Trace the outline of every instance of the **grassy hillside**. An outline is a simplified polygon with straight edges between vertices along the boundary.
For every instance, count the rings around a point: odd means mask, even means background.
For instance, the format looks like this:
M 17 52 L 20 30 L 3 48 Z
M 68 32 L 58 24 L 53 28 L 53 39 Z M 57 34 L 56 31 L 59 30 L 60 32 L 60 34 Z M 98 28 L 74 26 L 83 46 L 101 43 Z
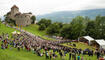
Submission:
M 0 60 L 42 60 L 46 58 L 37 56 L 31 52 L 28 52 L 25 50 L 18 51 L 16 48 L 10 48 L 10 45 L 8 49 L 2 50 L 1 47 L 1 40 L 0 43 Z M 8 27 L 3 24 L 1 24 L 0 27 L 0 34 L 4 33 L 8 33 L 9 35 L 10 37 L 12 33 L 12 32 L 16 30 L 15 29 Z
M 46 56 L 41 57 L 37 56 L 37 55 L 32 53 L 32 50 L 31 52 L 27 52 L 24 48 L 22 51 L 22 48 L 19 52 L 17 49 L 18 48 L 14 48 L 9 45 L 9 48 L 4 50 L 2 49 L 1 48 L 1 40 L 0 43 L 0 60 L 46 60 L 45 57 Z M 10 33 L 16 30 L 8 27 L 7 27 L 3 24 L 2 25 L 0 28 L 0 35 L 3 31 L 5 33 L 9 33 L 10 36 L 12 34 Z M 34 27 L 35 28 L 35 27 L 34 26 L 36 25 L 30 25 L 32 26 L 33 27 L 28 27 L 23 28 L 25 29 L 26 28 L 28 31 L 33 32 L 33 33 L 39 35 L 40 33 L 42 37 L 45 33 L 44 30 L 41 34 L 41 30 L 40 32 L 36 30 L 38 29 L 36 29 L 35 30 L 35 32 L 32 30 L 30 30 L 34 28 L 31 28 Z M 96 60 L 96 56 L 91 57 L 92 56 L 88 57 L 87 55 L 84 55 L 84 58 L 87 58 L 89 60 L 90 57 L 92 59 L 90 60 Z M 61 60 L 60 56 L 57 54 L 59 53 L 56 53 L 58 56 L 55 60 Z M 68 53 L 65 57 L 65 60 L 68 60 L 69 56 L 69 55 Z M 36 27 L 37 28 L 38 28 L 38 26 Z
M 54 40 L 54 39 L 46 37 L 44 36 L 46 35 L 45 31 L 40 31 L 38 30 L 39 26 L 34 24 L 32 25 L 30 25 L 26 27 L 23 27 L 23 29 L 36 35 L 37 36 L 39 36 L 43 38 L 43 39 L 50 40 Z M 18 31 L 14 29 L 6 26 L 3 24 L 1 24 L 0 29 L 0 35 L 3 31 L 3 33 L 9 33 L 7 34 L 11 35 L 13 31 Z
M 11 49 L 13 50 L 9 49 L 3 50 L 0 49 L 0 60 L 43 60 L 45 58 L 43 57 L 39 57 L 34 54 L 33 54 L 30 52 L 25 51 L 23 50 L 24 51 L 19 51 L 15 48 Z
M 67 44 L 68 43 L 60 44 L 68 47 L 76 48 L 81 49 L 83 49 L 84 50 L 88 48 L 92 50 L 94 50 L 96 49 L 92 47 L 94 46 L 90 46 L 85 43 L 81 42 L 74 42 Z M 76 47 L 71 46 L 70 44 L 73 44 L 71 45 L 76 44 Z
M 36 35 L 37 36 L 39 36 L 43 38 L 43 39 L 50 40 L 54 40 L 54 39 L 46 37 L 44 36 L 47 35 L 45 31 L 40 31 L 38 30 L 39 26 L 35 24 L 33 24 L 26 27 L 23 27 L 23 29 Z
M 15 29 L 8 27 L 3 24 L 1 24 L 0 27 L 0 34 L 3 33 L 9 33 L 7 34 L 11 35 L 13 31 L 17 31 Z

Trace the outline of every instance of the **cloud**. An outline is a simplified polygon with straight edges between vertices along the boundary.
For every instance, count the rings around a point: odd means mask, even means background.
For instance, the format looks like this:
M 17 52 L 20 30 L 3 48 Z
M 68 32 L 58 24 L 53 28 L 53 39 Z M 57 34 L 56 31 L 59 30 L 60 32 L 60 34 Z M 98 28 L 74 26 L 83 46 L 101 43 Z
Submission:
M 104 8 L 105 6 L 105 0 L 0 0 L 0 16 L 5 14 L 10 11 L 10 9 L 14 4 L 18 6 L 21 12 L 31 12 L 36 15 L 49 13 L 57 11 L 63 11 L 67 10 L 68 11 L 73 10 L 71 11 L 78 10 L 93 9 Z

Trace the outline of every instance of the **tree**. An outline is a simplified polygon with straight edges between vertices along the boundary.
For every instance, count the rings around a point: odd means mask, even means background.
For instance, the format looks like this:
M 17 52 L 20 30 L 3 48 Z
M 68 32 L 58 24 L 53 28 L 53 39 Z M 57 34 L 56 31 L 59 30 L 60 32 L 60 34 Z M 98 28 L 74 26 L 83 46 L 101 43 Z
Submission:
M 83 36 L 85 33 L 86 23 L 84 17 L 80 16 L 78 16 L 74 18 L 71 22 L 71 26 L 72 30 L 71 34 L 74 35 L 72 37 L 73 39 L 77 39 L 79 37 Z
M 97 38 L 104 38 L 105 34 L 104 29 L 105 31 L 105 16 L 101 16 L 100 15 L 96 16 L 95 23 L 96 21 L 96 34 L 97 32 L 96 37 Z
M 60 27 L 58 28 L 61 28 L 63 27 L 63 23 L 59 22 L 55 22 L 54 24 L 56 24 Z
M 38 25 L 45 24 L 46 28 L 47 27 L 51 24 L 51 20 L 49 19 L 42 18 L 38 23 Z
M 39 30 L 45 30 L 46 26 L 43 24 L 42 24 L 39 26 Z
M 45 27 L 44 31 L 48 26 L 52 25 L 51 24 L 51 20 L 49 19 L 43 19 L 45 18 L 41 19 L 38 23 L 39 26 L 44 25 Z
M 63 26 L 63 27 L 60 31 L 60 36 L 64 37 L 62 38 L 67 38 L 72 39 L 71 31 L 72 31 L 70 24 L 67 24 Z
M 16 25 L 16 24 L 15 20 L 11 19 L 6 16 L 9 14 L 5 14 L 7 15 L 4 15 L 5 19 L 5 23 L 6 22 L 12 25 Z
M 1 22 L 1 17 L 0 19 L 0 24 Z
M 86 31 L 86 35 L 88 35 L 94 38 L 96 38 L 96 33 L 97 35 L 96 29 L 96 25 L 95 21 L 89 21 L 87 24 Z
M 99 15 L 95 17 L 97 18 L 96 19 L 92 21 L 89 21 L 86 28 L 86 35 L 92 36 L 92 37 L 96 39 L 100 39 L 104 38 L 105 40 L 104 35 L 105 37 L 105 16 L 101 16 Z
M 59 29 L 59 25 L 55 23 L 54 23 L 49 26 L 48 27 L 46 30 L 46 33 L 50 35 L 58 35 L 60 30 Z
M 34 16 L 31 17 L 32 21 L 32 24 L 34 24 L 36 19 L 36 17 Z
M 102 16 L 101 19 L 101 26 L 100 24 L 101 30 L 101 38 L 105 38 L 105 16 Z

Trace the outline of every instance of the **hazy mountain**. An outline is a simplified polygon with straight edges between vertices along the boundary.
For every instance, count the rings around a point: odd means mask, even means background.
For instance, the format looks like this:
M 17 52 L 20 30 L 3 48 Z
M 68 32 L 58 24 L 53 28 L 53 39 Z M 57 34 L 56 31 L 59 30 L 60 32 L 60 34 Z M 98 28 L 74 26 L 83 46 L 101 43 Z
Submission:
M 71 11 L 66 11 L 54 12 L 49 14 L 41 15 L 37 16 L 37 18 L 38 22 L 41 18 L 46 18 L 50 19 L 54 22 L 58 21 L 56 22 L 62 22 L 66 23 L 71 21 L 74 17 L 79 16 L 87 16 L 91 18 L 92 19 L 93 19 L 98 15 L 105 16 L 105 9 L 92 9 L 90 10 L 85 10 Z

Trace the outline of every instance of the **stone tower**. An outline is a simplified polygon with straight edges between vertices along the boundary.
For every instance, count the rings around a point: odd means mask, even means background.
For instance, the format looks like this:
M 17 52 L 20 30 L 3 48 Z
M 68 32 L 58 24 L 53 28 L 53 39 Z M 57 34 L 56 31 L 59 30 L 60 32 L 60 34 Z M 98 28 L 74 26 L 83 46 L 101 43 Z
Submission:
M 11 9 L 11 17 L 14 21 L 15 19 L 15 17 L 14 17 L 18 12 L 19 14 L 19 9 L 15 4 Z

